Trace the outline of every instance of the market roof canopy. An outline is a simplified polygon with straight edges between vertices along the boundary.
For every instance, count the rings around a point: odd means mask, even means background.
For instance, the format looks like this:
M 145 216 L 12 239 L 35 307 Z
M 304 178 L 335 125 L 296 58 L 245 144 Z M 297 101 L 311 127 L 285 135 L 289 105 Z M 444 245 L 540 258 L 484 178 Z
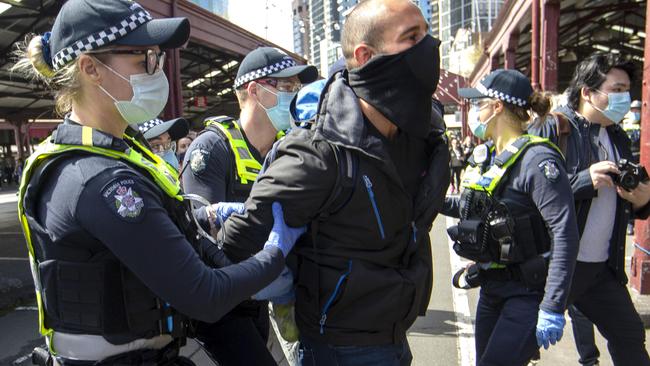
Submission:
M 466 88 L 467 80 L 463 77 L 459 75 L 443 69 L 441 71 L 438 86 L 433 96 L 443 104 L 445 105 L 452 104 L 461 104 L 461 99 L 458 95 L 458 88 Z
M 203 46 L 195 42 L 190 42 L 187 47 L 181 53 L 181 80 L 183 91 L 184 110 L 186 117 L 192 116 L 199 120 L 214 115 L 223 115 L 238 116 L 239 107 L 236 97 L 232 88 L 238 68 L 243 56 L 236 57 L 218 50 Z
M 192 27 L 191 39 L 186 48 L 180 51 L 180 73 L 183 101 L 182 112 L 184 117 L 199 121 L 208 116 L 225 114 L 237 116 L 239 109 L 232 86 L 238 65 L 246 53 L 260 46 L 277 46 L 196 5 L 186 0 L 142 0 L 138 2 L 149 10 L 154 17 L 170 16 L 172 12 L 177 16 L 189 17 Z M 31 33 L 41 34 L 50 30 L 56 16 L 64 2 L 60 0 L 0 0 L 0 74 L 0 119 L 30 120 L 56 118 L 52 94 L 42 85 L 35 83 L 9 71 L 15 61 L 11 54 L 16 42 L 23 41 Z M 300 62 L 306 61 L 294 54 L 287 52 Z
M 639 72 L 643 69 L 644 55 L 646 1 L 612 0 L 564 0 L 560 2 L 560 14 L 558 34 L 558 91 L 562 91 L 568 86 L 577 62 L 596 52 L 626 54 L 637 66 Z M 497 63 L 501 68 L 504 64 L 504 55 L 501 49 L 503 42 L 507 42 L 506 28 L 514 26 L 518 37 L 516 48 L 516 68 L 530 77 L 531 53 L 531 0 L 508 0 L 503 6 L 484 44 L 487 53 L 482 56 L 470 78 L 472 85 L 489 72 L 489 52 L 496 52 L 499 58 Z M 542 24 L 541 35 L 542 40 L 544 32 Z M 543 41 L 540 46 L 544 52 Z
M 54 18 L 64 2 L 56 0 L 23 0 L 19 2 L 15 1 L 1 0 L 0 5 L 0 118 L 51 118 L 53 114 L 53 102 L 50 93 L 41 85 L 25 79 L 16 74 L 11 74 L 10 69 L 13 64 L 13 57 L 12 53 L 16 50 L 15 43 L 25 40 L 30 33 L 43 33 L 51 28 Z

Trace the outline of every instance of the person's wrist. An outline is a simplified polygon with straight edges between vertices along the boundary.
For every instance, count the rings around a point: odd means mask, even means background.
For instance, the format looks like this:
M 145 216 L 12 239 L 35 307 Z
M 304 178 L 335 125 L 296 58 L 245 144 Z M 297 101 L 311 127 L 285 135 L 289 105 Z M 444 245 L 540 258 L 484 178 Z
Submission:
M 210 206 L 205 206 L 205 210 L 207 214 L 208 220 L 210 227 L 211 230 L 216 230 L 217 226 L 216 228 L 217 216 L 216 211 L 212 205 L 208 205 Z
M 285 249 L 284 249 L 279 236 L 276 232 L 272 231 L 269 235 L 269 237 L 264 247 L 268 247 L 266 246 L 278 248 L 283 254 L 285 256 L 286 256 Z
M 286 256 L 283 250 L 276 242 L 268 241 L 264 244 L 263 250 L 268 251 L 272 253 L 276 253 L 279 252 L 283 257 L 287 257 Z

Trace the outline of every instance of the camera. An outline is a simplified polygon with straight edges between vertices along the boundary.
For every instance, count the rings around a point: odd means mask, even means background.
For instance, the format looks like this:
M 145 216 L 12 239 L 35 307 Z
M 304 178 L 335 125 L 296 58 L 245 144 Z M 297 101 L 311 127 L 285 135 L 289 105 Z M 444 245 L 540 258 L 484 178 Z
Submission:
M 647 182 L 649 179 L 646 169 L 642 166 L 631 162 L 625 159 L 620 159 L 617 165 L 620 172 L 619 174 L 609 173 L 614 183 L 624 189 L 630 191 L 636 188 L 640 182 Z

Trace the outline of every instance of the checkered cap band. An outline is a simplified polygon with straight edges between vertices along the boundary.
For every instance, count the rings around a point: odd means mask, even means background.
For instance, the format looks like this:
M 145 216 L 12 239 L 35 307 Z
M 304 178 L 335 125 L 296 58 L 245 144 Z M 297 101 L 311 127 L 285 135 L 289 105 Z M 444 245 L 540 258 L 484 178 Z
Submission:
M 91 35 L 74 43 L 74 44 L 63 49 L 53 56 L 53 68 L 57 70 L 74 60 L 84 52 L 90 51 L 101 47 L 111 43 L 120 38 L 144 24 L 153 19 L 149 13 L 145 9 L 141 9 L 123 20 L 117 25 Z
M 146 132 L 152 128 L 161 124 L 165 122 L 164 121 L 160 119 L 157 118 L 143 123 L 138 126 L 140 132 L 144 134 Z
M 245 84 L 251 81 L 259 79 L 271 74 L 278 72 L 287 68 L 292 67 L 297 65 L 296 61 L 288 57 L 281 61 L 272 65 L 266 66 L 262 68 L 249 72 L 241 76 L 235 80 L 234 84 L 234 88 L 236 89 Z
M 481 82 L 478 82 L 476 88 L 479 92 L 489 97 L 501 100 L 508 103 L 522 107 L 527 106 L 527 101 L 517 97 L 511 96 L 500 91 L 485 87 Z

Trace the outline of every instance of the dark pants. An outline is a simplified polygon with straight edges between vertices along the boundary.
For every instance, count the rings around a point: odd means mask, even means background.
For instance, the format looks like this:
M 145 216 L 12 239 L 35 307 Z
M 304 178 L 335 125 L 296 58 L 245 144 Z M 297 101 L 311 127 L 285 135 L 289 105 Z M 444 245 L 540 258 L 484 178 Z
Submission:
M 626 365 L 645 366 L 650 365 L 650 359 L 645 349 L 645 333 L 643 324 L 635 309 L 626 286 L 617 281 L 613 272 L 605 263 L 593 263 L 577 262 L 574 275 L 570 300 L 583 314 L 597 326 L 599 331 L 608 340 L 608 349 L 615 365 L 620 366 Z
M 475 334 L 477 365 L 481 366 L 496 365 L 504 365 L 513 366 L 526 365 L 536 353 L 538 349 L 535 332 L 537 321 L 537 315 L 542 296 L 540 292 L 533 292 L 525 288 L 521 282 L 515 281 L 502 281 L 486 280 L 481 287 L 480 297 L 477 305 Z
M 242 365 L 258 365 L 262 366 L 269 365 L 277 365 L 266 346 L 269 335 L 269 319 L 267 302 L 261 302 L 256 306 L 250 304 L 253 302 L 247 302 L 243 309 L 241 304 L 217 322 L 212 324 L 204 323 L 199 323 L 197 330 L 197 339 L 203 343 L 205 349 L 221 366 Z
M 463 167 L 452 167 L 451 170 L 451 185 L 457 189 L 460 189 L 461 176 L 463 169 Z
M 300 342 L 300 361 L 302 366 L 328 366 L 332 365 L 343 366 L 407 366 L 411 364 L 412 360 L 412 355 L 406 338 L 402 344 L 396 344 L 365 346 L 335 346 L 321 343 L 301 337 Z
M 576 346 L 579 356 L 579 363 L 582 365 L 592 366 L 598 362 L 600 353 L 595 343 L 594 324 L 572 304 L 567 308 L 572 321 L 572 327 Z

